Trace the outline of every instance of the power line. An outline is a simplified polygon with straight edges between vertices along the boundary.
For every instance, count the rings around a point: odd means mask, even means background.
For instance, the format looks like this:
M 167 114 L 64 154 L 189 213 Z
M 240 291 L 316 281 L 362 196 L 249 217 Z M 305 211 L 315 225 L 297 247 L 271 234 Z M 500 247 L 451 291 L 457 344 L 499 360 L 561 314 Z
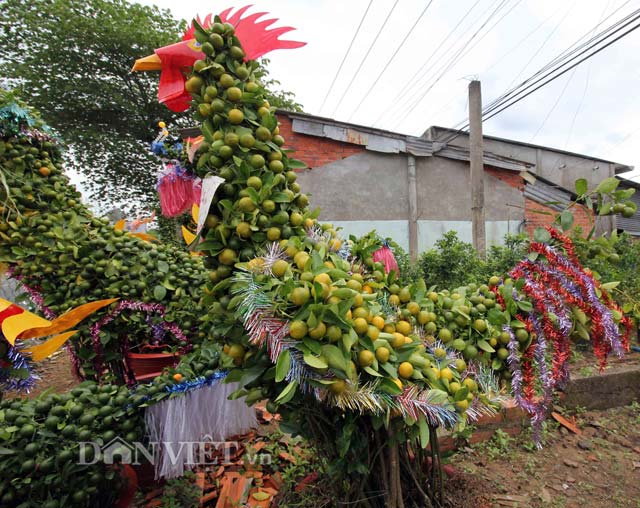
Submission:
M 503 0 L 478 29 L 474 33 L 469 39 L 453 56 L 449 61 L 445 63 L 444 68 L 430 86 L 426 88 L 422 94 L 409 106 L 408 111 L 412 110 L 423 100 L 426 95 L 442 78 L 462 57 L 463 51 L 467 49 L 471 43 L 482 30 L 501 9 L 507 4 L 509 0 Z M 400 119 L 394 124 L 396 125 L 402 120 L 402 114 Z
M 566 150 L 573 132 L 576 120 L 581 109 L 589 86 L 590 78 L 590 74 L 593 61 L 590 61 L 587 69 L 583 91 L 581 98 L 575 111 L 571 122 L 569 131 L 564 146 Z M 612 0 L 608 0 L 607 3 L 600 16 L 599 24 L 602 23 L 604 17 L 607 10 L 608 10 Z M 593 28 L 595 32 L 597 26 Z
M 363 97 L 349 117 L 348 120 L 349 122 L 352 118 L 377 84 L 380 78 L 388 68 L 388 67 L 397 54 L 420 21 L 424 16 L 427 11 L 433 2 L 433 0 L 430 0 L 424 9 L 414 23 L 403 39 L 389 59 L 384 66 L 367 91 L 363 95 Z
M 532 137 L 529 142 L 532 143 L 542 129 L 557 106 L 564 95 L 569 84 L 575 75 L 576 70 L 575 67 L 572 73 L 567 80 L 559 95 L 557 99 L 546 115 L 542 123 L 536 131 Z
M 424 62 L 418 70 L 407 80 L 407 84 L 400 93 L 401 96 L 409 87 L 409 84 L 414 82 L 414 81 L 423 71 L 434 56 L 469 15 L 481 0 L 476 0 L 476 1 L 441 42 Z M 391 109 L 398 104 L 392 102 L 374 122 L 374 126 L 383 118 L 390 109 Z
M 548 16 L 530 32 L 517 43 L 501 56 L 481 72 L 481 76 L 491 71 L 495 66 L 501 62 L 514 51 L 524 42 L 528 39 L 535 33 L 560 11 L 560 7 L 558 9 Z
M 515 104 L 543 86 L 558 78 L 584 61 L 590 58 L 640 26 L 634 26 L 629 30 L 565 69 L 554 76 L 552 75 L 557 72 L 611 37 L 640 18 L 639 9 L 619 20 L 576 48 L 571 50 L 584 36 L 542 68 L 520 84 L 502 95 L 497 99 L 491 102 L 483 111 L 483 117 L 485 121 L 489 119 Z M 465 125 L 447 138 L 441 142 L 448 143 L 467 130 L 468 122 Z M 545 81 L 521 97 L 519 97 L 541 81 Z M 546 69 L 556 66 L 545 74 Z M 536 79 L 540 74 L 544 75 Z M 592 33 L 592 29 L 587 33 Z
M 578 52 L 578 56 L 603 41 L 598 41 L 587 48 L 587 46 L 594 41 L 600 38 L 603 40 L 610 36 L 604 34 L 618 28 L 613 33 L 619 31 L 634 20 L 628 21 L 640 11 L 636 10 L 590 38 L 590 39 L 577 46 L 577 44 L 591 33 L 593 33 L 593 29 L 590 30 L 573 44 L 520 84 L 506 92 L 491 103 L 485 107 L 485 113 L 492 110 L 494 107 L 507 99 L 521 88 L 527 89 L 526 85 L 548 70 L 557 65 L 558 69 L 567 63 L 559 65 L 564 60 L 571 61 L 570 57 Z M 629 0 L 609 16 L 606 19 L 610 17 L 623 7 Z M 532 84 L 527 86 L 529 87 L 547 76 L 543 76 Z M 596 27 L 600 25 L 600 22 Z M 616 28 L 622 25 L 622 27 Z
M 423 82 L 427 83 L 437 74 L 436 66 L 452 52 L 458 45 L 465 35 L 470 32 L 471 28 L 475 25 L 474 21 L 444 50 L 434 62 L 430 68 L 425 68 L 431 59 L 461 24 L 477 4 L 477 2 L 472 7 L 458 23 L 454 29 L 449 33 L 445 39 L 425 62 L 420 70 L 425 69 L 425 72 L 418 77 L 416 73 L 409 81 L 403 92 L 411 85 L 413 89 L 412 93 L 406 95 L 403 99 L 400 104 L 391 104 L 387 111 L 393 107 L 394 111 L 390 119 L 395 118 L 397 114 L 401 117 L 405 114 L 405 110 L 409 110 L 408 106 L 419 93 Z M 495 0 L 477 19 L 481 19 L 498 4 L 505 0 Z M 442 66 L 437 68 L 442 69 Z
M 487 120 L 495 116 L 503 111 L 519 102 L 533 93 L 547 84 L 557 79 L 583 62 L 594 56 L 614 43 L 640 27 L 640 23 L 639 23 L 628 30 L 592 53 L 581 59 L 560 73 L 541 84 L 523 96 L 517 99 L 496 111 L 496 110 L 490 115 L 482 120 Z M 640 15 L 633 20 L 640 19 Z
M 370 0 L 360 21 L 352 39 L 339 66 L 320 107 L 319 112 L 321 112 L 324 107 L 327 100 L 330 94 L 342 68 L 349 54 L 361 28 L 369 10 L 374 0 Z
M 330 116 L 334 117 L 335 113 L 341 104 L 354 81 L 358 75 L 361 69 L 375 44 L 379 39 L 379 37 L 391 16 L 397 5 L 400 0 L 395 0 L 395 1 L 391 9 L 388 13 L 377 33 L 366 52 L 357 69 L 354 73 L 353 76 L 344 91 L 339 100 L 337 104 L 333 110 Z
M 482 71 L 480 73 L 481 77 L 485 75 L 493 69 L 507 57 L 511 54 L 542 27 L 561 10 L 560 7 L 540 22 L 534 29 L 529 32 L 505 53 L 495 60 L 487 67 Z M 460 94 L 457 92 L 450 96 L 450 98 L 446 104 L 435 112 L 432 116 L 437 117 L 442 111 L 446 110 L 451 103 L 455 101 Z M 465 122 L 463 121 L 454 125 L 454 128 L 457 128 Z

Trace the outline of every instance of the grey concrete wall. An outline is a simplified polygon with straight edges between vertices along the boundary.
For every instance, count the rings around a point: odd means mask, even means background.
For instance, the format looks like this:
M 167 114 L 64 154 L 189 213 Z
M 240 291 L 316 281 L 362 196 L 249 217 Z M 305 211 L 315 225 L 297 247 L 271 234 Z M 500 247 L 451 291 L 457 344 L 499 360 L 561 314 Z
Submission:
M 304 191 L 311 194 L 310 203 L 312 208 L 318 207 L 322 209 L 321 219 L 335 221 L 392 220 L 408 220 L 408 192 L 407 159 L 405 154 L 385 154 L 370 152 L 365 152 L 320 167 L 301 172 L 298 176 L 298 181 Z
M 303 190 L 311 195 L 311 206 L 322 208 L 321 220 L 343 228 L 344 237 L 352 234 L 360 236 L 374 229 L 383 237 L 390 237 L 408 251 L 410 243 L 410 220 L 408 196 L 409 192 L 407 158 L 406 154 L 386 154 L 365 152 L 299 174 L 298 180 Z M 439 157 L 416 157 L 417 216 L 415 217 L 417 254 L 431 247 L 446 231 L 455 230 L 464 241 L 470 241 L 471 220 L 470 175 L 468 163 Z M 522 192 L 485 172 L 485 190 L 487 245 L 501 244 L 505 233 L 517 233 L 524 218 L 524 198 Z
M 471 219 L 470 173 L 468 163 L 435 156 L 417 159 L 418 220 L 467 221 Z M 521 191 L 513 187 L 485 172 L 485 216 L 487 221 L 519 221 L 524 219 L 524 197 Z

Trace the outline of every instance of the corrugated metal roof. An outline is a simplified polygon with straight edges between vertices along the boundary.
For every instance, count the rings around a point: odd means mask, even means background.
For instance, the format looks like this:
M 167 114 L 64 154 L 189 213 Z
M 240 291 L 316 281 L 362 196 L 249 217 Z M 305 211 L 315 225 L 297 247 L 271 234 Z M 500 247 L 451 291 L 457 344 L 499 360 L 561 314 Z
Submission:
M 632 217 L 626 218 L 619 214 L 615 215 L 615 227 L 628 233 L 635 236 L 640 236 L 640 211 L 639 211 Z M 638 189 L 638 184 L 629 180 L 621 179 L 622 180 L 619 186 L 619 189 L 629 188 L 630 187 Z M 640 190 L 636 190 L 636 193 L 633 194 L 630 199 L 632 201 L 637 205 L 639 210 L 640 210 Z
M 489 165 L 503 169 L 515 171 L 523 171 L 533 167 L 533 164 L 504 157 L 485 151 L 483 155 L 483 162 L 485 165 Z M 452 146 L 447 146 L 435 152 L 434 155 L 457 160 L 466 161 L 470 161 L 470 154 L 468 150 L 460 147 Z
M 633 169 L 633 166 L 623 164 L 597 157 L 578 153 L 552 147 L 534 144 L 526 142 L 505 138 L 483 134 L 483 138 L 507 143 L 522 146 L 554 152 L 587 159 L 609 163 L 615 165 L 615 174 L 623 173 Z M 452 134 L 457 133 L 461 136 L 468 136 L 468 132 L 461 132 L 455 129 L 438 126 L 431 126 L 424 132 L 423 136 L 428 136 L 432 141 L 437 142 L 440 137 L 444 138 L 448 137 Z
M 544 205 L 557 211 L 562 211 L 572 202 L 572 193 L 556 186 L 551 185 L 540 180 L 541 179 L 537 179 L 532 183 L 528 180 L 525 185 L 524 194 L 525 197 Z
M 345 123 L 306 114 L 282 112 L 292 118 L 292 128 L 293 132 L 319 137 L 323 137 L 343 142 L 365 146 L 367 150 L 386 153 L 407 153 L 419 157 L 435 155 L 456 160 L 469 161 L 470 157 L 468 149 L 458 147 L 446 147 L 441 149 L 440 146 L 424 138 L 405 135 L 368 127 Z M 485 164 L 504 169 L 515 171 L 521 171 L 531 168 L 533 164 L 500 156 L 486 151 L 483 158 Z
M 364 146 L 367 150 L 384 153 L 407 153 L 417 157 L 423 157 L 436 155 L 456 160 L 469 161 L 470 157 L 468 149 L 454 146 L 443 148 L 441 144 L 422 137 L 417 137 L 376 128 L 343 122 L 336 120 L 302 113 L 277 110 L 278 114 L 287 115 L 292 121 L 292 128 L 293 132 Z M 513 171 L 524 171 L 535 165 L 526 162 L 508 158 L 489 152 L 485 152 L 483 160 L 486 165 Z M 199 128 L 189 128 L 179 131 L 183 137 L 192 137 L 200 135 Z

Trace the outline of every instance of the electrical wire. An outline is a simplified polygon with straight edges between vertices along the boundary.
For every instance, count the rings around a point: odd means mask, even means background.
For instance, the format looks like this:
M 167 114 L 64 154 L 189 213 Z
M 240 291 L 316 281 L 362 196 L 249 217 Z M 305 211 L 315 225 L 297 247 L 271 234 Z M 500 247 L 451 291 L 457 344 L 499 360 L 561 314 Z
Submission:
M 614 30 L 613 34 L 620 30 L 619 25 L 623 27 L 629 24 L 629 20 L 640 11 L 636 10 L 631 13 L 600 32 L 588 40 L 577 46 L 576 45 L 591 33 L 593 33 L 593 29 L 591 29 L 568 48 L 562 52 L 539 70 L 520 84 L 506 92 L 490 103 L 485 109 L 489 111 L 498 104 L 513 95 L 519 89 L 531 82 L 554 66 L 561 67 L 560 62 L 567 59 L 577 53 L 580 55 L 601 41 L 599 41 L 589 47 L 586 46 L 598 39 L 604 40 L 608 37 L 607 32 Z M 626 0 L 628 1 L 606 18 L 606 20 L 627 4 L 631 0 Z M 601 21 L 595 28 L 602 24 Z
M 429 0 L 426 6 L 402 40 L 371 85 L 367 91 L 363 95 L 361 100 L 351 114 L 347 120 L 350 121 L 366 99 L 368 98 L 370 93 L 375 87 L 384 73 L 388 68 L 390 64 L 396 56 L 427 11 L 433 2 L 433 0 Z
M 483 121 L 489 119 L 515 104 L 547 84 L 563 75 L 584 61 L 590 58 L 639 27 L 640 25 L 635 26 L 570 66 L 558 73 L 561 69 L 604 42 L 640 18 L 640 9 L 637 9 L 576 48 L 571 50 L 575 43 L 525 81 L 511 90 L 501 95 L 483 110 Z M 469 122 L 441 142 L 448 143 L 467 130 Z M 552 63 L 556 66 L 548 72 L 543 73 L 551 67 Z M 568 60 L 562 61 L 575 54 L 579 50 L 577 54 Z M 545 74 L 537 79 L 534 79 L 541 74 Z M 536 88 L 525 94 L 532 87 Z M 542 85 L 534 86 L 543 81 Z M 583 35 L 579 40 L 585 39 Z
M 477 0 L 463 16 L 454 27 L 440 43 L 423 63 L 419 69 L 407 80 L 407 84 L 400 93 L 400 95 L 407 91 L 411 83 L 413 83 L 426 67 L 433 57 L 440 49 L 468 16 L 478 4 L 482 0 Z M 381 114 L 374 122 L 373 125 L 376 125 L 385 116 L 387 112 L 399 104 L 392 102 Z
M 529 142 L 532 143 L 537 136 L 544 127 L 549 118 L 555 109 L 564 95 L 568 87 L 576 72 L 577 68 L 574 68 L 570 76 L 569 76 L 558 97 L 548 112 L 543 121 L 534 134 L 531 138 Z
M 437 65 L 444 59 L 448 62 L 446 59 L 454 50 L 458 51 L 458 43 L 463 40 L 463 37 L 467 35 L 475 24 L 474 20 L 458 37 L 455 41 L 446 48 L 434 62 L 430 68 L 426 68 L 426 72 L 415 78 L 411 78 L 404 90 L 407 90 L 409 86 L 412 86 L 412 93 L 406 94 L 402 101 L 398 104 L 394 102 L 386 109 L 388 111 L 393 108 L 393 113 L 389 120 L 392 121 L 397 115 L 401 118 L 413 108 L 409 105 L 420 92 L 423 86 L 427 84 L 437 73 L 441 69 L 446 65 L 446 63 L 435 70 Z M 482 20 L 487 13 L 504 0 L 496 0 L 477 18 Z M 455 28 L 447 37 L 445 41 L 452 35 L 464 19 L 463 17 L 458 23 Z M 425 63 L 422 67 L 425 69 L 426 65 L 437 52 L 434 52 Z M 465 17 L 473 10 L 471 8 L 465 15 Z M 475 7 L 476 3 L 471 7 Z M 442 43 L 438 48 L 442 47 Z
M 390 11 L 389 11 L 377 33 L 366 52 L 359 65 L 345 89 L 338 102 L 332 112 L 330 116 L 334 117 L 337 110 L 346 96 L 351 87 L 351 86 L 358 75 L 361 69 L 368 57 L 371 51 L 385 27 L 400 0 L 395 0 L 395 1 Z
M 408 111 L 412 111 L 424 98 L 426 95 L 463 56 L 462 54 L 464 50 L 468 48 L 471 43 L 482 30 L 501 9 L 507 4 L 509 0 L 503 0 L 485 21 L 471 37 L 445 65 L 445 66 L 438 76 L 409 107 Z M 398 125 L 399 122 L 403 120 L 402 116 L 394 125 L 394 127 Z
M 329 96 L 347 58 L 357 37 L 360 30 L 372 4 L 374 0 L 370 0 L 359 23 L 357 28 L 351 41 L 339 66 L 319 109 L 320 113 L 324 107 Z
M 565 143 L 564 148 L 566 149 L 568 145 L 572 135 L 576 120 L 582 107 L 589 86 L 591 69 L 593 61 L 590 61 L 588 65 L 585 80 L 585 82 L 582 95 L 575 112 L 572 118 L 569 131 Z M 601 14 L 599 24 L 603 21 L 606 11 L 608 10 L 612 0 L 608 0 L 606 5 Z
M 549 83 L 557 79 L 583 62 L 594 56 L 635 30 L 640 28 L 640 22 L 625 32 L 592 53 L 582 58 L 572 65 L 555 76 L 544 82 L 523 96 L 518 98 L 509 104 L 493 111 L 492 114 L 483 119 L 485 121 L 492 118 L 506 109 L 514 105 Z M 640 19 L 638 15 L 634 20 Z

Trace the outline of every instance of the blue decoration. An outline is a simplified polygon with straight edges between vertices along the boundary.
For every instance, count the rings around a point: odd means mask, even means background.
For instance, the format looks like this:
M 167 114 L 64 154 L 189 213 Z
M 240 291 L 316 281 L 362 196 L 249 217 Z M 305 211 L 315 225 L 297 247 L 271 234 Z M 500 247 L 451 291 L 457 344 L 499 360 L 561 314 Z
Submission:
M 0 367 L 0 385 L 5 390 L 12 390 L 29 393 L 34 387 L 36 383 L 40 378 L 33 370 L 32 366 L 25 355 L 21 353 L 17 347 L 9 345 L 4 359 L 8 362 L 8 367 Z M 0 336 L 0 341 L 5 339 Z
M 207 377 L 201 376 L 195 379 L 183 381 L 166 387 L 165 391 L 173 394 L 180 393 L 185 393 L 189 391 L 216 384 L 227 376 L 228 371 L 216 371 L 215 373 Z
M 164 391 L 173 395 L 184 394 L 190 391 L 198 389 L 207 386 L 212 386 L 216 384 L 227 376 L 228 371 L 217 371 L 209 377 L 200 376 L 192 380 L 187 380 L 165 387 Z M 145 403 L 152 398 L 149 396 L 144 396 L 141 403 Z M 153 382 L 143 385 L 149 387 L 153 386 Z M 135 387 L 132 391 L 132 395 L 135 395 L 137 390 Z M 132 404 L 128 404 L 125 409 L 132 407 Z

